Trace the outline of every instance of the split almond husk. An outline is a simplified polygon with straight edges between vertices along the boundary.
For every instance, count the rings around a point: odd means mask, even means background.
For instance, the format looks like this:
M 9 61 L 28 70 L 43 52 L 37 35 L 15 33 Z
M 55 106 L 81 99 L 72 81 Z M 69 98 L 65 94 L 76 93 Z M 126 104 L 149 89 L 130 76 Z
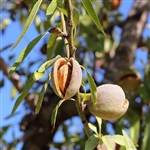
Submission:
M 70 58 L 69 60 L 63 59 L 65 58 L 59 58 L 54 64 L 52 71 L 52 77 L 51 75 L 52 81 L 52 87 L 55 93 L 55 94 L 64 99 L 69 99 L 75 95 L 78 91 L 81 85 L 82 79 L 82 72 L 81 68 L 79 64 L 74 58 Z

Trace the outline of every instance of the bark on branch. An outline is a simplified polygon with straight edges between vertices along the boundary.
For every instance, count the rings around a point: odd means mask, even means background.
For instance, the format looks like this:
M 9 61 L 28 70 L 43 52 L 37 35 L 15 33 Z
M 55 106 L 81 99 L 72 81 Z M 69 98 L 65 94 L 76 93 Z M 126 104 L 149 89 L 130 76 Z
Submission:
M 133 63 L 136 49 L 137 49 L 140 39 L 141 41 L 141 36 L 146 23 L 148 17 L 149 7 L 149 1 L 143 1 L 135 0 L 135 1 L 131 10 L 128 16 L 127 20 L 124 25 L 123 25 L 121 38 L 119 46 L 117 47 L 115 56 L 111 61 L 109 65 L 106 69 L 106 74 L 104 82 L 114 83 L 115 82 L 123 75 L 125 70 L 130 68 Z

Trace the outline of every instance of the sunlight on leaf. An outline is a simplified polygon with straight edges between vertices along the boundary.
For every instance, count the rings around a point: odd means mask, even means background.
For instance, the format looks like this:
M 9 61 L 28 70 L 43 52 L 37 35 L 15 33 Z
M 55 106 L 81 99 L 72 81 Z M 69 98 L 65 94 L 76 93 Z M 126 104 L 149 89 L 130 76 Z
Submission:
M 91 93 L 80 93 L 80 95 L 83 100 L 84 101 L 88 101 L 90 99 L 91 95 Z
M 114 135 L 110 137 L 114 142 L 120 145 L 125 146 L 124 139 L 125 138 L 121 135 Z
M 42 0 L 38 0 L 34 5 L 30 13 L 28 18 L 27 19 L 26 23 L 23 29 L 21 34 L 20 35 L 20 36 L 14 45 L 11 50 L 13 50 L 18 44 L 26 33 L 31 24 L 35 17 L 40 6 L 42 2 Z
M 48 19 L 50 19 L 51 15 L 55 12 L 57 5 L 57 0 L 52 0 L 49 5 L 46 11 L 47 20 Z
M 14 99 L 18 91 L 17 90 L 15 86 L 13 86 L 11 90 L 11 99 Z
M 127 150 L 131 150 L 129 149 L 133 150 L 137 150 L 136 149 L 134 145 L 133 142 L 128 135 L 123 129 L 122 131 L 124 139 L 124 143 Z
M 51 66 L 55 63 L 55 61 L 59 59 L 60 58 L 62 57 L 59 55 L 56 56 L 56 57 L 48 61 L 47 61 L 40 66 L 38 70 L 38 72 L 44 72 L 45 71 Z
M 96 119 L 98 123 L 99 130 L 99 134 L 101 134 L 101 131 L 102 119 L 98 117 L 96 117 Z
M 105 135 L 107 136 L 102 136 L 102 140 L 106 147 L 110 150 L 112 149 L 112 148 L 109 138 L 111 137 L 109 136 Z
M 97 134 L 98 134 L 96 126 L 90 123 L 88 123 L 90 129 L 96 133 Z

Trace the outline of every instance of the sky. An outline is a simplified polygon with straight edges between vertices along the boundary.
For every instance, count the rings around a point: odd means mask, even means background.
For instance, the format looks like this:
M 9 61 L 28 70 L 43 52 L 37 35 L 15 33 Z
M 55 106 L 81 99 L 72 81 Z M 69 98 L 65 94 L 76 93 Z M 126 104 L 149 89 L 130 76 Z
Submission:
M 10 125 L 12 126 L 7 132 L 4 137 L 9 143 L 13 140 L 13 134 L 15 134 L 14 136 L 17 138 L 24 134 L 19 130 L 19 123 L 26 112 L 23 103 L 23 101 L 19 107 L 18 106 L 17 112 L 21 112 L 17 115 L 11 118 L 7 119 L 4 119 L 10 115 L 12 109 L 18 95 L 18 93 L 12 101 L 10 98 L 11 91 L 13 86 L 11 82 L 0 72 L 0 80 L 3 79 L 5 80 L 4 87 L 0 89 L 0 127 L 7 126 L 5 125 Z M 33 24 L 32 24 L 30 28 L 25 36 L 22 40 L 20 44 L 12 51 L 9 50 L 9 49 L 1 53 L 0 56 L 1 57 L 6 61 L 4 62 L 9 62 L 8 60 L 8 56 L 15 54 L 15 58 L 11 61 L 10 67 L 13 64 L 15 60 L 18 56 L 21 51 L 29 42 L 30 41 L 37 36 L 38 36 L 38 34 Z M 14 44 L 17 39 L 21 33 L 22 27 L 18 22 L 11 22 L 11 25 L 9 25 L 4 34 L 0 36 L 0 49 L 9 44 Z M 137 71 L 139 67 L 140 68 L 144 69 L 144 65 L 146 64 L 147 51 L 141 51 L 139 48 L 136 53 L 136 59 L 134 64 L 137 68 Z M 123 13 L 123 19 L 125 19 L 126 18 L 131 7 L 132 6 L 133 0 L 123 0 L 123 1 L 119 9 L 119 12 Z M 42 45 L 44 38 L 34 49 L 28 56 L 26 60 L 23 63 L 23 65 L 26 65 L 28 61 L 32 60 L 34 55 L 34 59 L 38 59 L 37 52 Z M 69 128 L 70 132 L 72 132 L 77 129 L 80 131 L 82 128 L 80 120 L 76 117 L 73 118 L 74 125 Z M 54 139 L 56 141 L 63 140 L 63 135 L 61 131 L 60 132 L 59 130 Z M 145 38 L 149 36 L 150 38 L 150 33 L 148 33 L 148 29 L 144 29 L 143 35 Z M 20 150 L 22 145 L 22 143 L 20 143 L 16 148 L 16 150 Z M 111 128 L 112 127 L 108 125 L 108 129 L 113 135 L 113 132 Z M 121 33 L 121 31 L 119 28 L 116 29 L 119 36 Z M 37 66 L 35 66 L 30 70 L 34 71 Z M 140 60 L 142 59 L 144 63 L 145 64 L 141 64 Z M 150 24 L 150 19 L 149 21 Z M 150 14 L 149 17 L 150 18 Z M 59 140 L 58 139 L 59 136 Z

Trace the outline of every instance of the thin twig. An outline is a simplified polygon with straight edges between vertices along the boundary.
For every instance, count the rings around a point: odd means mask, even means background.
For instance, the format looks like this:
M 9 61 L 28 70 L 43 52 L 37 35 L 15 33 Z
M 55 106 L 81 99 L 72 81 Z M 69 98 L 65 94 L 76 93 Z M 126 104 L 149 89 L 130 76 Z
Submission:
M 73 7 L 71 3 L 71 0 L 68 0 L 68 34 L 69 32 L 68 37 L 69 47 L 70 53 L 70 57 L 74 57 L 75 59 L 75 52 L 76 48 L 74 47 L 73 34 Z
M 92 136 L 91 135 L 90 129 L 88 125 L 88 122 L 86 118 L 84 113 L 83 113 L 81 104 L 79 92 L 75 95 L 75 101 L 78 112 L 79 115 L 81 119 L 84 126 L 85 132 L 88 137 Z
M 61 21 L 62 23 L 63 33 L 67 35 L 66 25 L 63 13 L 61 11 L 60 13 Z M 66 54 L 68 59 L 70 57 L 70 53 L 68 41 L 65 37 L 64 39 L 66 50 Z

